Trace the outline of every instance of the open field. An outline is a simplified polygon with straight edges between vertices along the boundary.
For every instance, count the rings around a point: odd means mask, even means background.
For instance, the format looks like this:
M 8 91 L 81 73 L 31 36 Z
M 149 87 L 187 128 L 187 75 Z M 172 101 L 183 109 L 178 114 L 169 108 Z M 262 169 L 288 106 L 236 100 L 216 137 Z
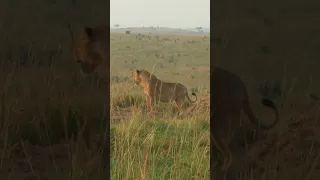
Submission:
M 27 4 L 19 0 L 14 2 L 2 1 L 0 8 L 1 19 L 0 30 L 2 35 L 0 39 L 0 80 L 1 84 L 0 99 L 0 179 L 46 179 L 50 180 L 63 179 L 83 180 L 88 179 L 102 180 L 107 171 L 100 168 L 101 155 L 99 148 L 102 134 L 110 118 L 107 113 L 107 102 L 106 86 L 93 77 L 82 78 L 71 53 L 71 41 L 68 30 L 69 24 L 75 29 L 83 25 L 98 26 L 106 23 L 105 17 L 109 12 L 105 10 L 107 1 L 88 2 L 83 0 L 71 1 L 33 1 Z M 196 179 L 209 179 L 209 156 L 204 154 L 209 151 L 209 128 L 208 117 L 200 115 L 179 119 L 170 110 L 172 106 L 159 105 L 159 112 L 165 112 L 155 119 L 144 116 L 144 99 L 141 87 L 134 87 L 131 78 L 131 68 L 144 67 L 149 70 L 159 58 L 159 62 L 155 69 L 156 75 L 166 81 L 178 81 L 184 83 L 190 91 L 196 92 L 200 96 L 209 93 L 209 37 L 203 40 L 201 36 L 188 36 L 160 35 L 159 42 L 156 37 L 151 40 L 141 37 L 137 38 L 123 34 L 113 34 L 111 43 L 115 49 L 111 49 L 112 55 L 112 105 L 112 129 L 111 136 L 113 157 L 111 163 L 113 179 L 129 177 L 127 179 L 159 177 L 177 179 L 185 179 L 190 176 Z M 132 99 L 140 101 L 132 105 Z
M 1 156 L 0 167 L 0 177 L 7 179 L 45 178 L 50 179 L 102 179 L 105 173 L 100 167 L 101 155 L 99 149 L 102 134 L 109 119 L 106 113 L 107 103 L 106 85 L 93 77 L 85 78 L 81 76 L 78 68 L 72 58 L 68 30 L 64 27 L 53 29 L 47 28 L 43 36 L 35 36 L 32 32 L 37 31 L 41 27 L 31 26 L 17 39 L 11 34 L 1 42 L 1 61 L 0 81 L 3 86 L 1 90 L 0 147 Z M 158 176 L 163 178 L 184 179 L 191 176 L 200 179 L 209 179 L 209 155 L 203 156 L 209 149 L 209 128 L 208 115 L 197 115 L 180 119 L 175 116 L 174 106 L 159 105 L 159 112 L 163 112 L 157 119 L 149 118 L 144 111 L 144 99 L 141 87 L 134 87 L 131 78 L 131 68 L 144 67 L 149 70 L 159 60 L 155 70 L 156 75 L 165 81 L 177 81 L 185 84 L 189 90 L 197 93 L 198 98 L 209 93 L 209 37 L 162 35 L 151 40 L 141 37 L 141 40 L 133 36 L 122 34 L 112 34 L 112 38 L 111 60 L 112 58 L 111 121 L 112 158 L 111 165 L 113 178 L 147 178 Z M 16 31 L 20 28 L 11 27 Z
M 178 117 L 176 107 L 172 104 L 167 105 L 162 103 L 157 105 L 157 114 L 155 118 L 149 115 L 146 109 L 145 100 L 142 87 L 134 85 L 132 78 L 132 72 L 137 69 L 145 69 L 152 72 L 154 66 L 154 72 L 157 77 L 164 81 L 173 82 L 179 82 L 186 85 L 190 93 L 195 92 L 200 100 L 202 96 L 208 95 L 210 91 L 209 70 L 209 37 L 186 35 L 175 35 L 137 34 L 111 33 L 111 86 L 111 179 L 209 179 L 209 148 L 210 132 L 209 113 L 208 108 L 205 114 L 196 112 L 191 116 Z
M 107 1 L 90 2 L 81 0 L 72 1 L 36 0 L 28 4 L 24 1 L 0 1 L 0 84 L 0 179 L 46 179 L 50 180 L 63 179 L 81 180 L 102 179 L 105 172 L 100 169 L 101 156 L 98 147 L 105 124 L 111 119 L 111 130 L 112 150 L 111 169 L 113 179 L 149 179 L 155 177 L 165 179 L 209 179 L 209 158 L 206 153 L 209 147 L 209 125 L 205 116 L 199 114 L 181 119 L 175 116 L 174 106 L 158 105 L 160 115 L 155 119 L 146 114 L 142 87 L 135 87 L 131 79 L 131 71 L 138 67 L 144 67 L 149 71 L 157 61 L 155 72 L 158 77 L 166 81 L 180 81 L 201 97 L 209 92 L 208 70 L 209 40 L 191 36 L 159 35 L 159 42 L 151 33 L 139 38 L 134 35 L 112 34 L 112 42 L 111 58 L 112 62 L 111 117 L 106 114 L 106 87 L 93 78 L 84 79 L 80 74 L 72 57 L 67 27 L 70 22 L 76 28 L 80 25 L 100 25 L 105 23 Z M 263 2 L 231 3 L 227 1 L 216 2 L 214 11 L 212 35 L 214 39 L 212 52 L 213 64 L 231 71 L 240 76 L 248 87 L 251 103 L 255 114 L 265 121 L 272 119 L 270 112 L 260 105 L 261 96 L 272 98 L 280 109 L 282 124 L 276 129 L 282 131 L 279 146 L 267 147 L 277 134 L 273 134 L 253 145 L 253 149 L 248 153 L 257 167 L 251 169 L 249 175 L 242 176 L 241 180 L 271 179 L 278 180 L 288 179 L 307 180 L 319 180 L 319 132 L 319 106 L 315 105 L 310 120 L 299 115 L 311 101 L 308 94 L 313 93 L 320 96 L 319 51 L 320 34 L 319 29 L 320 23 L 318 5 L 319 1 L 278 1 L 272 0 Z M 264 149 L 272 149 L 265 154 Z

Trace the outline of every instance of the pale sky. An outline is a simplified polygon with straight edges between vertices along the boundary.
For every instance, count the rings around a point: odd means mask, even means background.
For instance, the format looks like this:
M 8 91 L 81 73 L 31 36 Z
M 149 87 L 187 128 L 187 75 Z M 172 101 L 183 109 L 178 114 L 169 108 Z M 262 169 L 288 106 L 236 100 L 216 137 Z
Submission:
M 122 27 L 129 27 L 156 26 L 176 28 L 194 28 L 198 26 L 208 28 L 210 27 L 210 0 L 110 0 L 110 16 L 111 28 L 114 24 L 118 24 Z

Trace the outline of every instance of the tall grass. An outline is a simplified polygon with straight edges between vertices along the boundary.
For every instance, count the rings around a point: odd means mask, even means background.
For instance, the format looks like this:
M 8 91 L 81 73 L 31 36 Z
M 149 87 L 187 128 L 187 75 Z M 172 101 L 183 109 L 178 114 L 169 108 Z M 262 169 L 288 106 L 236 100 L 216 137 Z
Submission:
M 209 167 L 210 134 L 209 109 L 204 113 L 195 112 L 191 115 L 178 116 L 179 113 L 174 103 L 157 103 L 154 105 L 157 111 L 155 116 L 149 113 L 146 104 L 142 86 L 135 86 L 131 76 L 134 69 L 145 69 L 151 72 L 153 71 L 158 78 L 164 81 L 173 82 L 179 82 L 186 85 L 190 95 L 192 91 L 198 95 L 198 99 L 209 93 L 209 50 L 209 41 L 201 36 L 158 35 L 148 34 L 139 35 L 135 34 L 128 35 L 116 33 L 111 35 L 111 66 L 113 67 L 111 73 L 112 77 L 111 90 L 111 179 L 206 179 L 210 179 L 210 175 Z M 184 108 L 188 108 L 191 105 L 187 103 Z
M 209 179 L 209 155 L 210 125 L 208 121 L 200 118 L 170 119 L 161 118 L 153 119 L 138 113 L 131 117 L 129 121 L 118 124 L 112 126 L 111 133 L 111 178 L 114 179 Z

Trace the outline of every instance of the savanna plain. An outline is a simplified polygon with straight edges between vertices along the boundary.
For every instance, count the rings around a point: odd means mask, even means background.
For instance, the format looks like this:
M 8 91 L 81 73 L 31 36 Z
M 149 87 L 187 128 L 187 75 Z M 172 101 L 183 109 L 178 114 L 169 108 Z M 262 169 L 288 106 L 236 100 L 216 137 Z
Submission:
M 99 147 L 107 123 L 111 122 L 111 179 L 209 179 L 209 144 L 210 128 L 208 106 L 197 104 L 196 110 L 190 115 L 179 117 L 174 104 L 156 104 L 158 112 L 154 118 L 147 111 L 142 87 L 133 85 L 132 74 L 133 70 L 143 68 L 155 74 L 161 80 L 171 82 L 179 82 L 186 85 L 190 93 L 195 91 L 199 102 L 210 94 L 209 64 L 210 50 L 209 36 L 183 35 L 111 33 L 110 37 L 111 43 L 111 67 L 110 118 L 107 112 L 108 104 L 106 91 L 107 85 L 94 75 L 86 77 L 81 76 L 77 65 L 72 56 L 67 27 L 56 36 L 52 35 L 30 39 L 8 38 L 2 40 L 0 81 L 2 85 L 0 109 L 0 176 L 4 179 L 103 179 L 105 172 L 100 168 L 101 156 Z M 273 120 L 270 111 L 260 105 L 261 98 L 266 97 L 273 100 L 279 109 L 282 124 L 264 138 L 249 145 L 246 161 L 243 167 L 247 169 L 247 174 L 242 173 L 241 179 L 319 179 L 318 153 L 319 137 L 318 129 L 319 113 L 319 103 L 314 96 L 320 97 L 320 90 L 317 82 L 319 75 L 316 59 L 304 64 L 299 57 L 293 58 L 289 61 L 282 59 L 284 52 L 276 48 L 268 54 L 259 51 L 258 46 L 249 44 L 235 46 L 222 46 L 219 41 L 213 41 L 215 58 L 213 64 L 233 72 L 241 77 L 247 86 L 253 111 L 263 121 Z M 250 58 L 240 60 L 234 57 L 243 53 L 248 46 L 253 48 Z M 316 50 L 309 48 L 309 54 L 316 54 Z M 57 36 L 66 40 L 62 45 Z M 244 43 L 238 35 L 239 40 L 233 41 Z M 283 41 L 290 40 L 291 36 Z M 280 40 L 277 45 L 282 45 Z M 300 47 L 294 50 L 299 51 Z
M 194 106 L 199 106 L 189 115 L 178 116 L 178 112 L 174 104 L 156 103 L 156 116 L 149 115 L 146 105 L 142 86 L 135 86 L 132 76 L 133 71 L 137 69 L 144 69 L 154 73 L 159 79 L 168 82 L 178 82 L 184 84 L 188 89 L 190 97 L 192 91 L 198 95 L 198 103 L 202 99 L 209 96 L 210 90 L 209 71 L 210 59 L 210 37 L 205 35 L 172 35 L 111 33 L 111 111 L 111 179 L 209 179 L 209 163 L 210 137 L 209 106 L 202 106 L 196 102 Z M 185 109 L 192 105 L 186 104 Z
M 1 72 L 0 80 L 3 87 L 1 91 L 0 144 L 0 176 L 4 179 L 26 179 L 30 178 L 39 179 L 103 179 L 106 173 L 101 167 L 101 144 L 106 125 L 110 118 L 111 129 L 110 133 L 111 145 L 111 179 L 209 179 L 209 139 L 210 134 L 209 111 L 208 104 L 202 107 L 198 102 L 209 96 L 209 36 L 201 35 L 172 35 L 111 33 L 110 37 L 111 41 L 111 64 L 110 117 L 107 109 L 109 105 L 106 82 L 95 75 L 84 77 L 80 73 L 77 65 L 72 56 L 68 29 L 64 28 L 59 34 L 65 40 L 63 44 L 52 34 L 43 37 L 38 36 L 33 39 L 23 38 L 10 38 L 4 39 L 1 50 Z M 188 89 L 189 95 L 193 92 L 197 94 L 199 100 L 195 103 L 196 109 L 191 115 L 179 117 L 175 106 L 171 104 L 156 104 L 158 112 L 155 117 L 148 114 L 142 87 L 134 85 L 132 78 L 132 71 L 142 68 L 154 73 L 157 77 L 164 81 L 183 83 Z M 187 109 L 192 104 L 186 104 Z

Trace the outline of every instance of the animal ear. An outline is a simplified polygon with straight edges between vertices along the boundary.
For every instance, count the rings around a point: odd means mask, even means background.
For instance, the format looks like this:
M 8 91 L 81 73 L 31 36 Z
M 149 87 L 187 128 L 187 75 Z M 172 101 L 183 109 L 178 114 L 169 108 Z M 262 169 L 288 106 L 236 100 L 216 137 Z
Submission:
M 91 39 L 93 36 L 93 28 L 89 27 L 84 27 L 84 29 L 85 35 L 89 38 L 87 39 Z
M 141 72 L 138 70 L 136 70 L 136 73 L 139 74 Z

